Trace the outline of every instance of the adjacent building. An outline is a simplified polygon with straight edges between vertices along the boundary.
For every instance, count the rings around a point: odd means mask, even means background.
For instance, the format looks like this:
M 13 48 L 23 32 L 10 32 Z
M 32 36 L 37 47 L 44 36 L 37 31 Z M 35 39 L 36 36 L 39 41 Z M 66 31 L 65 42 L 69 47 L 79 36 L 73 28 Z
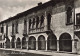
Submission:
M 41 2 L 37 4 L 39 5 L 35 7 L 23 12 L 16 15 L 12 17 L 11 17 L 8 19 L 0 22 L 0 47 L 3 48 L 11 48 L 32 50 L 43 50 L 48 51 L 48 50 L 60 52 L 65 52 L 80 53 L 80 0 L 53 0 L 49 1 L 43 4 Z

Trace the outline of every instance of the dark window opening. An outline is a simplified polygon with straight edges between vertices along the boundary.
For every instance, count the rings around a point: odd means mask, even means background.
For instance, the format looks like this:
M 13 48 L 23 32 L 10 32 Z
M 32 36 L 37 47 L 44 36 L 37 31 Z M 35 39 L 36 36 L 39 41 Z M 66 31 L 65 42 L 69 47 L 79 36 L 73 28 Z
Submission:
M 18 21 L 16 21 L 16 33 L 18 33 Z
M 6 36 L 8 36 L 8 25 L 6 25 Z
M 24 22 L 24 32 L 27 32 L 27 23 L 25 19 Z
M 12 34 L 14 34 L 14 24 L 12 24 Z
M 31 18 L 29 21 L 29 29 L 30 31 L 31 23 Z
M 78 14 L 76 14 L 76 24 L 79 25 L 80 25 L 80 13 Z
M 67 12 L 67 24 L 73 23 L 72 22 L 72 8 L 70 7 L 68 7 Z
M 39 17 L 37 17 L 36 22 L 36 28 L 38 28 L 39 22 Z
M 41 19 L 41 23 L 40 25 L 41 27 L 44 22 L 44 16 L 42 14 Z
M 34 29 L 35 21 L 35 17 L 33 20 L 33 27 Z
M 49 13 L 47 16 L 47 27 L 49 31 L 50 29 L 51 19 L 51 15 Z
M 4 27 L 1 27 L 1 33 L 5 32 L 4 31 Z

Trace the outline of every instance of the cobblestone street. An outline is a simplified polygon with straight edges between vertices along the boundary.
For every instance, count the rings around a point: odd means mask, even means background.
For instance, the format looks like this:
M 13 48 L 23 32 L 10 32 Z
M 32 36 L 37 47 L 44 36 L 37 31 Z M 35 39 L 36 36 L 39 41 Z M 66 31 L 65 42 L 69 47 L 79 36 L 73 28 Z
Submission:
M 18 50 L 14 51 L 15 50 L 2 50 L 1 48 L 0 52 L 0 56 L 80 56 L 80 55 L 74 54 L 62 53 L 49 52 L 44 52 L 36 51 L 38 52 L 34 51 L 30 51 L 20 50 L 22 51 Z

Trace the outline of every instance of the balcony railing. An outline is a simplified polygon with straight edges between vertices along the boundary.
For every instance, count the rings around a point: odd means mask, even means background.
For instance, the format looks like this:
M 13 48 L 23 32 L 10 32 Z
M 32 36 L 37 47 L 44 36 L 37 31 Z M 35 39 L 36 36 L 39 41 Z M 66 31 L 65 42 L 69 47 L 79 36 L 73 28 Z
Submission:
M 74 28 L 75 26 L 75 31 L 80 31 L 80 25 L 75 25 Z

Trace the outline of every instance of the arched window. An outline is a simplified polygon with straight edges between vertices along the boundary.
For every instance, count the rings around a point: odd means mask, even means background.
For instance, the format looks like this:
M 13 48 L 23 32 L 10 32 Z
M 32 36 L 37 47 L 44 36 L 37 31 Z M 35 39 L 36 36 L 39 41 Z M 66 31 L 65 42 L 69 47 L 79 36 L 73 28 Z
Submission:
M 14 24 L 12 22 L 12 34 L 14 34 Z
M 72 9 L 73 8 L 69 7 L 67 9 L 67 24 L 72 23 Z
M 39 22 L 39 17 L 37 17 L 36 20 L 36 28 L 38 28 Z
M 44 16 L 42 14 L 41 18 L 41 22 L 40 25 L 41 27 L 44 22 Z
M 30 31 L 31 23 L 31 18 L 29 21 L 29 29 Z
M 16 30 L 16 33 L 18 33 L 18 19 L 16 22 L 16 28 L 15 26 Z
M 51 18 L 51 14 L 48 14 L 47 17 L 47 26 L 48 30 L 50 30 Z
M 35 18 L 33 18 L 33 27 L 34 29 L 35 22 Z

